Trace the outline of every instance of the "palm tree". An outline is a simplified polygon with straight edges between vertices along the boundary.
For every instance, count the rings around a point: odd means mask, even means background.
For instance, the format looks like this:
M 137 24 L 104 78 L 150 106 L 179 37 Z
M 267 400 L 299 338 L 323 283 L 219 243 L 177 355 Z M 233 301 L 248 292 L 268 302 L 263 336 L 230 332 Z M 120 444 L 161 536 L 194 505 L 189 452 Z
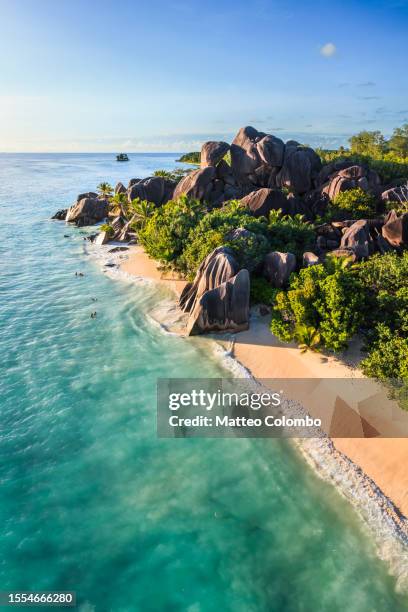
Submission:
M 113 189 L 111 185 L 107 182 L 102 182 L 98 185 L 97 189 L 100 194 L 101 195 L 107 197 L 111 196 L 113 192 Z
M 140 198 L 136 198 L 131 201 L 130 206 L 134 213 L 133 218 L 135 219 L 136 225 L 143 228 L 147 221 L 152 214 L 155 208 L 154 204 L 145 200 L 140 200 Z
M 128 204 L 127 194 L 125 193 L 118 193 L 111 197 L 110 201 L 113 208 L 119 208 L 121 216 L 125 217 L 126 219 L 127 215 L 127 211 L 129 203 Z
M 296 327 L 295 334 L 296 338 L 299 343 L 299 348 L 302 354 L 307 352 L 309 350 L 318 352 L 318 346 L 320 343 L 320 334 L 318 330 L 312 326 L 300 325 Z

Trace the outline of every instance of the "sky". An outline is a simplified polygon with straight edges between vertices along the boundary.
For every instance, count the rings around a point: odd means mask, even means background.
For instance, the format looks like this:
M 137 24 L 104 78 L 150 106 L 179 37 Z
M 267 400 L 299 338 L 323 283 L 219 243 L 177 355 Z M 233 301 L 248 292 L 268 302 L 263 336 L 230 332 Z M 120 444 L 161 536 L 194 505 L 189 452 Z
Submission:
M 388 136 L 395 127 L 408 121 L 408 0 L 201 0 L 0 0 L 0 152 L 83 152 L 181 151 L 198 150 L 203 141 L 218 139 L 230 141 L 241 126 L 250 125 L 285 139 L 294 138 L 312 146 L 337 147 L 358 131 L 379 129 Z

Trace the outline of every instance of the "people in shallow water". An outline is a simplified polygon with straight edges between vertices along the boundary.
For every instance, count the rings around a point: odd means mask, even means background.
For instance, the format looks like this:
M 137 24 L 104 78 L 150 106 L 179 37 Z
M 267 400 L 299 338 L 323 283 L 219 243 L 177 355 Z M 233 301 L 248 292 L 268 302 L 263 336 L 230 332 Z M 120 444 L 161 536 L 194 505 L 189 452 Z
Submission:
M 97 314 L 97 312 L 95 311 L 91 313 L 90 317 L 92 318 L 96 318 Z

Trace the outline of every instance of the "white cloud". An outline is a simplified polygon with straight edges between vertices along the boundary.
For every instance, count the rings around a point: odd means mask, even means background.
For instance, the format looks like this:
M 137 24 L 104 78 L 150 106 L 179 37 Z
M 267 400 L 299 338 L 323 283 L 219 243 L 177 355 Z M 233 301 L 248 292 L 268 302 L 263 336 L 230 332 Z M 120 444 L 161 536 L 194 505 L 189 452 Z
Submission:
M 320 53 L 325 57 L 331 57 L 336 53 L 337 49 L 334 43 L 329 42 L 324 45 L 320 48 Z

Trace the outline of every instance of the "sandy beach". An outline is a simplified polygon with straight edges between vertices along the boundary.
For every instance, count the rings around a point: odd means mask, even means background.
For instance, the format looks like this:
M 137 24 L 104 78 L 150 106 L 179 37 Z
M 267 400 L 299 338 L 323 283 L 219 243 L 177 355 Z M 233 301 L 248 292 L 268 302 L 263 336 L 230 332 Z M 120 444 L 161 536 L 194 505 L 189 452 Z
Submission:
M 288 345 L 281 342 L 268 331 L 268 316 L 252 318 L 250 329 L 235 335 L 233 345 L 233 357 L 246 368 L 255 378 L 262 379 L 291 378 L 314 378 L 318 379 L 347 378 L 363 378 L 362 372 L 357 368 L 359 347 L 352 343 L 342 360 L 335 357 L 309 352 L 304 354 L 294 345 Z M 408 461 L 408 440 L 404 438 L 341 438 L 331 437 L 336 449 L 348 458 L 376 483 L 383 493 L 406 518 L 408 515 L 408 472 L 406 468 Z M 167 286 L 179 295 L 187 282 L 175 277 L 170 273 L 164 273 L 158 269 L 156 262 L 149 258 L 140 246 L 130 248 L 128 257 L 120 266 L 121 271 L 139 277 L 149 278 Z M 319 395 L 320 405 L 324 403 Z

